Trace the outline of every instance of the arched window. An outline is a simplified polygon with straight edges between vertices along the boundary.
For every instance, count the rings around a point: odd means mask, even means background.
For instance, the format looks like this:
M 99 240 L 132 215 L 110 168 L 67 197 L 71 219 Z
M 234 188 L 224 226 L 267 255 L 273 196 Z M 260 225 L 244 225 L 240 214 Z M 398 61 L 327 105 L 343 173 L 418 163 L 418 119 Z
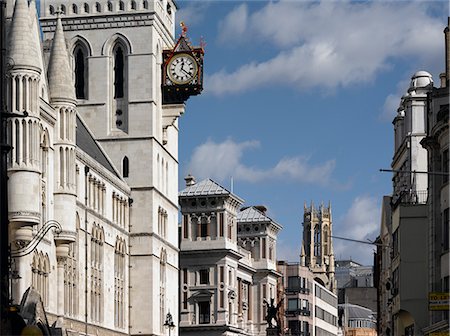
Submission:
M 119 9 L 120 11 L 124 11 L 125 10 L 125 6 L 123 1 L 120 1 L 119 4 Z
M 329 251 L 328 250 L 328 226 L 326 226 L 324 227 L 323 238 L 323 245 L 324 255 L 328 255 Z
M 123 177 L 129 177 L 129 160 L 127 156 L 126 155 L 123 159 L 122 166 L 122 171 Z
M 49 11 L 50 15 L 54 15 L 55 13 L 55 11 L 54 6 L 50 5 L 49 7 Z
M 100 3 L 97 2 L 95 5 L 96 12 L 99 13 L 101 12 L 101 7 Z
M 66 6 L 62 4 L 60 7 L 61 12 L 64 14 L 66 14 Z
M 143 7 L 144 9 L 148 9 L 148 2 L 149 1 L 145 0 L 143 2 Z
M 170 16 L 172 13 L 172 9 L 169 3 L 167 5 L 167 12 Z
M 74 50 L 75 70 L 75 83 L 76 99 L 86 99 L 87 97 L 86 91 L 87 73 L 87 53 L 85 48 L 79 43 Z
M 166 252 L 163 248 L 161 251 L 160 262 L 160 324 L 161 332 L 164 332 L 164 324 L 166 311 L 165 310 L 165 304 L 166 298 L 165 298 L 166 276 L 166 267 L 167 257 Z
M 314 229 L 314 256 L 319 257 L 321 256 L 321 235 L 320 226 L 318 225 L 316 225 Z
M 114 98 L 123 98 L 124 94 L 124 55 L 122 47 L 119 44 L 114 50 Z
M 78 8 L 76 4 L 73 4 L 72 7 L 72 11 L 74 14 L 78 14 Z
M 42 299 L 44 306 L 47 307 L 49 302 L 48 298 L 49 288 L 49 283 L 48 278 L 50 270 L 50 265 L 49 258 L 47 254 L 45 255 L 41 252 L 35 252 L 33 257 L 33 261 L 31 265 L 32 269 L 32 286 L 40 295 Z
M 95 223 L 92 230 L 91 241 L 91 305 L 91 320 L 97 322 L 102 322 L 103 310 L 103 290 L 102 292 L 103 284 L 103 250 L 104 236 L 103 229 L 98 226 Z
M 111 1 L 108 1 L 107 6 L 107 10 L 110 12 L 114 11 L 113 10 L 113 5 Z
M 89 5 L 86 3 L 84 3 L 83 8 L 84 8 L 84 12 L 87 13 L 89 13 Z
M 69 245 L 69 250 L 68 257 L 65 262 L 64 267 L 64 313 L 70 316 L 74 316 L 77 314 L 78 296 L 77 288 L 78 276 L 78 264 L 77 257 L 78 253 L 77 244 L 78 239 L 74 240 L 76 241 Z M 77 236 L 80 225 L 80 221 L 78 213 L 76 215 L 76 224 Z
M 115 247 L 115 255 L 114 272 L 115 276 L 114 313 L 115 326 L 120 328 L 124 328 L 125 324 L 125 272 L 126 266 L 125 261 L 126 249 L 125 240 L 121 238 L 117 237 Z
M 132 1 L 131 2 L 131 8 L 132 10 L 136 10 L 136 3 L 134 0 Z
M 111 127 L 112 131 L 117 131 L 128 132 L 128 103 L 127 98 L 128 94 L 127 89 L 127 57 L 129 50 L 129 48 L 125 42 L 121 37 L 118 37 L 111 50 L 112 61 L 111 68 L 111 76 L 112 98 L 110 110 L 111 116 Z

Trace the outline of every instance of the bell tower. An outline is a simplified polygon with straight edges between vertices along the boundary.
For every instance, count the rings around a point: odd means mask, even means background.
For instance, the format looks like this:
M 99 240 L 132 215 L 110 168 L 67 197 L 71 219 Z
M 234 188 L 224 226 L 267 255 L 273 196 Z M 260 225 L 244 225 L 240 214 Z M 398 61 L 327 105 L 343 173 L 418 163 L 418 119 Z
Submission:
M 326 207 L 322 204 L 316 209 L 311 201 L 311 206 L 304 205 L 303 236 L 302 248 L 300 257 L 302 266 L 308 266 L 314 274 L 315 280 L 330 290 L 336 292 L 335 267 L 335 263 L 332 239 L 332 220 L 331 203 Z

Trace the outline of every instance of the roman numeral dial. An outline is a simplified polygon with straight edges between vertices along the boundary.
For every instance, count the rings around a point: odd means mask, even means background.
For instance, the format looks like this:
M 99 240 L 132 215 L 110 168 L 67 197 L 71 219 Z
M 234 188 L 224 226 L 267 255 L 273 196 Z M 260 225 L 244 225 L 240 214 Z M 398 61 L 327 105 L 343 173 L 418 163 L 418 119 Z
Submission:
M 167 67 L 167 74 L 171 81 L 177 84 L 186 84 L 190 82 L 194 79 L 197 74 L 198 68 L 196 60 L 192 56 L 188 54 L 183 53 L 181 54 L 176 54 L 171 58 Z

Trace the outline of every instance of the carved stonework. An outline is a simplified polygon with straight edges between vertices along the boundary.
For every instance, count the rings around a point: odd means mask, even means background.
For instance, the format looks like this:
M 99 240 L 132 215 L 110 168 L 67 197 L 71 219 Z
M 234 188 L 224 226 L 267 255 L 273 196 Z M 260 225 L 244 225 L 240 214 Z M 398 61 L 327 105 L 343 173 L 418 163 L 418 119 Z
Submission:
M 64 265 L 67 260 L 67 256 L 58 256 L 56 257 L 58 266 L 60 265 Z

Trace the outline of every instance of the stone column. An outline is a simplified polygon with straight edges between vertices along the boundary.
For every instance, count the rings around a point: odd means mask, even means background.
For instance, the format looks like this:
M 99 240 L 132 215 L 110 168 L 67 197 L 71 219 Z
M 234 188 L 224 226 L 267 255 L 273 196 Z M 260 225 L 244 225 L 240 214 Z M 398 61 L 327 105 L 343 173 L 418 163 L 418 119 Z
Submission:
M 63 327 L 64 311 L 65 302 L 64 281 L 64 266 L 69 254 L 69 246 L 68 242 L 57 242 L 56 245 L 57 269 L 57 316 L 56 327 Z

